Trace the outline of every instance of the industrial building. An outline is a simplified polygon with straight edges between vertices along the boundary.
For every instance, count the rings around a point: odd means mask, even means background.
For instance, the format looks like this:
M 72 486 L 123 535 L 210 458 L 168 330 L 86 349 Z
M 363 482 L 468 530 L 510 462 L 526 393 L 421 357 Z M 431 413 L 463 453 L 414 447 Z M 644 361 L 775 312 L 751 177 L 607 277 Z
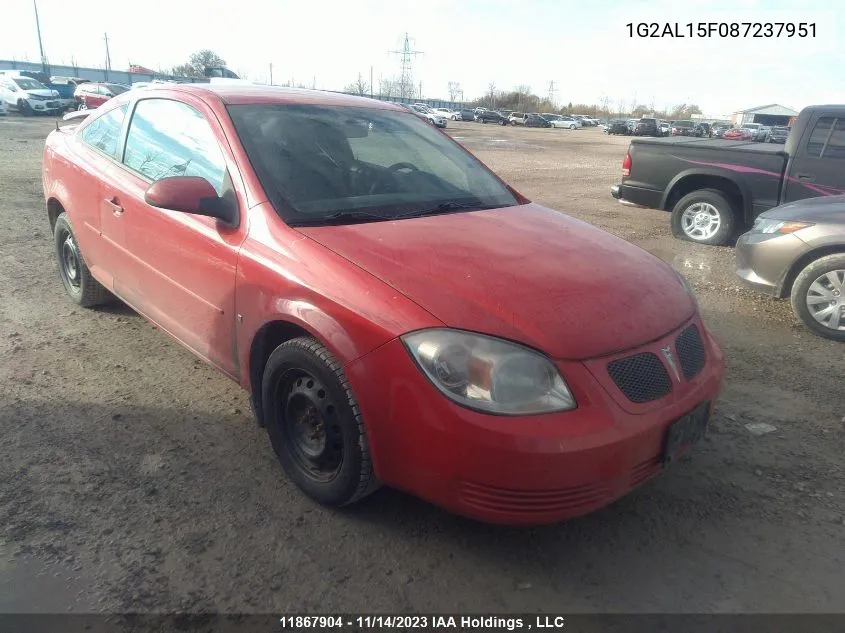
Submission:
M 749 123 L 757 123 L 769 126 L 787 126 L 791 125 L 794 118 L 798 116 L 798 112 L 790 108 L 777 104 L 772 104 L 739 111 L 734 113 L 731 120 L 734 125 L 743 125 Z

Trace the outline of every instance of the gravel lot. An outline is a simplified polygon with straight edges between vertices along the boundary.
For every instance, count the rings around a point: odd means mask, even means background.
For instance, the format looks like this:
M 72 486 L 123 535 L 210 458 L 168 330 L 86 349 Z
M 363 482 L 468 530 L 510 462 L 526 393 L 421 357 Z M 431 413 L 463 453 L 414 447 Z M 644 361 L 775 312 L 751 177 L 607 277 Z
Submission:
M 619 179 L 627 138 L 605 137 L 599 130 L 518 129 L 454 122 L 447 130 L 529 198 L 593 223 L 651 251 L 681 270 L 696 288 L 704 317 L 723 343 L 728 363 L 726 385 L 707 441 L 662 476 L 601 512 L 568 523 L 539 529 L 504 529 L 460 519 L 401 493 L 384 489 L 355 508 L 331 512 L 312 503 L 287 482 L 263 432 L 251 420 L 245 394 L 125 307 L 91 311 L 76 308 L 64 295 L 54 260 L 40 182 L 41 148 L 53 120 L 0 117 L 0 572 L 0 611 L 130 611 L 317 612 L 357 611 L 588 612 L 839 612 L 845 610 L 845 473 L 843 469 L 845 348 L 803 331 L 786 305 L 745 291 L 733 280 L 731 249 L 684 244 L 671 238 L 666 213 L 623 207 L 610 198 L 609 187 Z M 745 425 L 766 422 L 777 430 L 754 436 Z

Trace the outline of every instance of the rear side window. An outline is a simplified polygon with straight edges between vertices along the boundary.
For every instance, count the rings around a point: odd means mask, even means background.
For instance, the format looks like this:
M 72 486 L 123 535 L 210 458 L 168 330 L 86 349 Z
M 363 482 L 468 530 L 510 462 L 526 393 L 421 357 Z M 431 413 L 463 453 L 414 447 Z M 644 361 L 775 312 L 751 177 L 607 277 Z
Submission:
M 126 166 L 153 181 L 175 176 L 196 176 L 204 178 L 214 187 L 219 195 L 223 194 L 226 169 L 223 154 L 208 123 L 202 114 L 185 103 L 166 99 L 144 99 L 137 102 L 129 128 L 123 162 Z
M 127 104 L 111 110 L 91 121 L 80 133 L 83 141 L 112 158 L 117 158 L 121 128 L 128 108 Z
M 831 117 L 823 117 L 819 119 L 814 127 L 807 145 L 807 151 L 808 155 L 816 157 L 821 157 L 824 146 L 832 130 L 834 119 Z

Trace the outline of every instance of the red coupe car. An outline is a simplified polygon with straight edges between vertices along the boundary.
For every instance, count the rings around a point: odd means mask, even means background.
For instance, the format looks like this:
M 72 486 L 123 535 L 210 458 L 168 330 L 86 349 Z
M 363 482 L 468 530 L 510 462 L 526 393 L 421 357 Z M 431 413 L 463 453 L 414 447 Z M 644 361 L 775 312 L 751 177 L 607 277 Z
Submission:
M 752 140 L 752 136 L 751 132 L 745 129 L 737 128 L 734 128 L 727 130 L 721 134 L 721 139 L 734 140 L 745 140 L 749 141 Z
M 61 278 L 70 299 L 85 307 L 119 298 L 249 391 L 254 410 L 287 474 L 306 494 L 329 507 L 353 503 L 384 484 L 415 494 L 457 513 L 497 523 L 530 524 L 553 522 L 598 509 L 657 474 L 703 435 L 723 377 L 723 353 L 701 320 L 694 295 L 684 278 L 655 256 L 582 221 L 531 202 L 502 181 L 458 143 L 397 105 L 344 95 L 234 84 L 151 87 L 117 96 L 77 125 L 50 132 L 44 152 L 43 185 Z

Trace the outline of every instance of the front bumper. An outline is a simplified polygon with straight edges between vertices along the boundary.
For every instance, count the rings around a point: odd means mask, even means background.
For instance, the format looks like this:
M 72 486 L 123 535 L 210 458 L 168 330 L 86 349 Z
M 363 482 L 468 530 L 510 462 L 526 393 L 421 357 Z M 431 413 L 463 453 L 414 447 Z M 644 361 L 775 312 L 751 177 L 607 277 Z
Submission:
M 558 367 L 568 383 L 579 406 L 574 411 L 521 417 L 487 415 L 460 407 L 443 396 L 420 372 L 399 340 L 391 342 L 345 368 L 366 424 L 376 475 L 383 483 L 409 492 L 456 513 L 490 523 L 532 525 L 557 522 L 602 508 L 662 471 L 660 456 L 668 426 L 704 401 L 715 402 L 723 376 L 723 356 L 718 346 L 696 317 L 708 360 L 700 373 L 689 381 L 678 382 L 669 395 L 644 405 L 620 404 L 626 398 L 615 388 L 605 369 L 611 358 L 582 362 L 557 362 Z M 645 347 L 650 350 L 671 344 L 680 329 Z M 642 350 L 630 350 L 619 356 L 629 356 Z
M 792 264 L 809 250 L 809 245 L 793 234 L 770 234 L 747 232 L 738 238 L 735 250 L 735 273 L 745 285 L 762 293 L 779 298 L 784 297 L 787 291 L 784 287 L 786 277 Z

